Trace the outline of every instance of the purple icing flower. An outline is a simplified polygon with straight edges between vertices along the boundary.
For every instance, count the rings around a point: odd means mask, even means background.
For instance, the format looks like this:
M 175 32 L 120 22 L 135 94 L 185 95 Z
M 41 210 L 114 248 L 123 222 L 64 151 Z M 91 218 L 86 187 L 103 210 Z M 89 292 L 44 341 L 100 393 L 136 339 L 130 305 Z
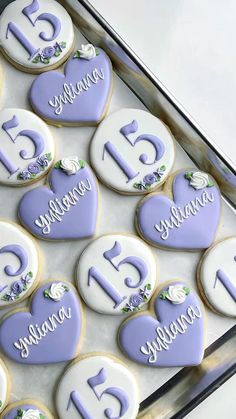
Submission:
M 38 163 L 31 163 L 28 167 L 28 171 L 32 174 L 38 174 L 40 171 L 40 167 Z
M 49 161 L 46 155 L 42 155 L 44 156 L 40 156 L 37 160 L 37 162 L 40 166 L 44 167 L 47 167 L 49 162 Z
M 131 305 L 135 307 L 138 307 L 143 301 L 143 299 L 141 295 L 137 294 L 133 294 L 132 296 L 131 294 L 130 301 Z
M 50 58 L 54 55 L 55 51 L 55 48 L 53 46 L 49 46 L 45 48 L 44 48 L 41 53 L 42 58 L 46 59 Z
M 156 182 L 156 176 L 152 173 L 148 174 L 143 178 L 145 179 L 143 179 L 146 184 L 150 185 Z
M 20 294 L 23 290 L 23 284 L 19 281 L 15 281 L 11 286 L 11 292 L 15 294 L 16 295 Z
M 26 180 L 30 178 L 31 176 L 30 172 L 26 169 L 24 171 L 23 169 L 20 173 L 20 177 L 24 180 Z

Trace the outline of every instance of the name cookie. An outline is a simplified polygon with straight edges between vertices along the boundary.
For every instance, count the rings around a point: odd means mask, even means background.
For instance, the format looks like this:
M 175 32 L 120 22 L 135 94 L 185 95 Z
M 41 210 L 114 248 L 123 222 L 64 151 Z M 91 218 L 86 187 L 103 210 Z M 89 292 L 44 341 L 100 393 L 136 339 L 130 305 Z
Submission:
M 31 294 L 37 285 L 39 279 L 40 263 L 38 249 L 35 242 L 26 231 L 16 224 L 0 220 L 0 273 L 1 277 L 0 284 L 0 309 L 7 308 L 12 305 L 21 302 Z
M 135 221 L 138 231 L 143 238 L 152 244 L 158 247 L 163 247 L 176 249 L 197 250 L 208 248 L 212 243 L 214 239 L 220 216 L 221 199 L 219 189 L 215 181 L 209 174 L 193 169 L 185 169 L 174 173 L 165 185 L 165 189 L 166 195 L 162 194 L 153 194 L 144 199 L 138 204 Z
M 55 155 L 55 147 L 52 135 L 46 124 L 41 119 L 31 112 L 23 109 L 5 109 L 0 111 L 0 133 L 1 137 L 0 160 L 0 183 L 13 186 L 24 186 L 42 178 L 48 171 L 52 165 Z
M 60 281 L 52 281 L 41 286 L 36 290 L 32 298 L 31 307 L 30 311 L 21 310 L 16 312 L 9 313 L 4 317 L 0 326 L 0 348 L 8 357 L 22 364 L 45 364 L 63 362 L 73 359 L 77 356 L 79 343 L 82 331 L 82 310 L 79 298 L 71 284 Z
M 53 415 L 50 412 L 47 407 L 42 404 L 42 403 L 35 400 L 27 399 L 25 400 L 21 400 L 11 404 L 7 407 L 3 413 L 2 419 L 53 419 Z
M 42 74 L 35 79 L 31 87 L 29 95 L 31 104 L 36 113 L 48 122 L 57 125 L 96 125 L 103 119 L 107 111 L 111 96 L 112 80 L 112 66 L 109 58 L 103 50 L 95 48 L 92 44 L 84 45 L 71 56 L 65 66 L 64 73 L 52 71 L 46 74 Z
M 7 404 L 8 402 L 10 391 L 10 384 L 9 375 L 6 367 L 4 363 L 0 357 L 0 413 L 1 413 Z
M 32 233 L 36 236 L 43 239 L 52 240 L 77 239 L 91 236 L 95 233 L 98 208 L 98 186 L 97 181 L 92 171 L 87 164 L 76 156 L 71 156 L 58 161 L 50 173 L 48 179 L 49 187 L 43 186 L 34 189 L 26 193 L 19 203 L 18 212 L 19 217 L 23 225 Z
M 174 141 L 169 129 L 165 126 L 163 122 L 148 112 L 137 109 L 122 109 L 110 115 L 101 123 L 96 132 L 91 143 L 90 152 L 91 162 L 99 178 L 109 187 L 119 192 L 126 194 L 146 194 L 160 187 L 168 176 L 173 166 L 175 155 Z
M 102 236 L 90 243 L 79 258 L 77 270 L 77 284 L 80 294 L 88 306 L 94 310 L 106 314 L 129 314 L 140 309 L 151 297 L 155 289 L 157 277 L 156 261 L 151 251 L 147 245 L 135 236 L 118 234 L 110 234 Z
M 198 286 L 203 297 L 208 306 L 214 311 L 225 316 L 232 317 L 236 317 L 236 237 L 230 237 L 217 243 L 206 252 L 201 260 L 198 268 L 197 279 Z
M 132 374 L 127 367 L 114 357 L 99 353 L 85 356 L 74 361 L 66 370 L 58 386 L 56 394 L 56 405 L 58 414 L 61 419 L 94 418 L 98 419 L 109 418 L 136 419 L 138 413 L 139 407 L 137 384 Z
M 2 51 L 12 64 L 24 71 L 34 73 L 40 73 L 59 66 L 67 59 L 73 49 L 74 39 L 74 33 L 72 21 L 68 13 L 57 1 L 51 0 L 15 0 L 6 7 L 0 17 L 0 44 Z
M 145 312 L 132 316 L 121 325 L 118 336 L 120 347 L 130 359 L 147 366 L 159 367 L 188 366 L 197 365 L 201 363 L 204 352 L 204 316 L 202 304 L 196 293 L 190 289 L 187 285 L 180 281 L 175 281 L 164 285 L 160 291 L 156 293 L 151 302 L 151 311 Z

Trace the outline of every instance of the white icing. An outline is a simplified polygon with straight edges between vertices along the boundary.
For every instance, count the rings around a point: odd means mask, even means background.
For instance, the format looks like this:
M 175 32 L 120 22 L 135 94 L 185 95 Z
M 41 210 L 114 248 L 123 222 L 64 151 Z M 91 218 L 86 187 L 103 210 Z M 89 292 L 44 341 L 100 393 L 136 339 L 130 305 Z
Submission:
M 194 307 L 193 306 L 189 306 L 186 311 L 186 314 L 183 314 L 174 321 L 170 323 L 168 327 L 157 327 L 156 332 L 157 336 L 155 340 L 151 342 L 147 341 L 144 346 L 140 346 L 140 350 L 143 354 L 148 356 L 148 362 L 151 364 L 157 361 L 158 352 L 165 350 L 169 350 L 169 347 L 179 334 L 184 334 L 188 329 L 188 325 L 192 325 L 196 320 L 202 317 L 201 311 L 198 306 Z
M 5 267 L 8 265 L 12 266 L 16 271 L 19 266 L 19 260 L 13 253 L 4 253 L 0 254 L 0 287 L 2 290 L 0 293 L 0 307 L 4 308 L 9 306 L 15 302 L 14 300 L 4 300 L 3 297 L 7 293 L 11 293 L 11 284 L 17 281 L 21 281 L 21 279 L 26 277 L 29 272 L 32 272 L 32 276 L 28 282 L 26 290 L 19 294 L 18 303 L 24 299 L 27 292 L 29 296 L 33 291 L 35 287 L 39 269 L 39 262 L 37 249 L 30 236 L 21 229 L 18 228 L 16 224 L 8 223 L 4 221 L 0 221 L 0 249 L 6 246 L 17 244 L 23 247 L 28 256 L 28 266 L 19 276 L 10 276 L 6 274 Z
M 81 416 L 72 404 L 68 409 L 68 404 L 71 392 L 74 391 L 78 392 L 81 401 L 91 417 L 98 419 L 104 419 L 104 411 L 110 408 L 113 414 L 112 417 L 118 417 L 120 405 L 116 398 L 111 396 L 102 396 L 100 401 L 96 396 L 87 382 L 88 379 L 97 375 L 103 367 L 106 374 L 106 381 L 101 385 L 96 387 L 96 390 L 100 396 L 101 392 L 111 387 L 121 389 L 128 396 L 129 404 L 129 408 L 121 419 L 136 419 L 138 412 L 139 405 L 138 396 L 138 388 L 134 377 L 128 368 L 118 362 L 113 358 L 101 354 L 99 355 L 92 355 L 72 364 L 67 369 L 60 381 L 56 393 L 56 406 L 60 418 L 67 419 L 77 419 Z
M 171 206 L 170 211 L 171 215 L 169 219 L 160 220 L 159 224 L 155 224 L 154 227 L 160 233 L 160 237 L 165 241 L 169 236 L 169 230 L 172 230 L 174 228 L 181 228 L 182 223 L 191 216 L 194 216 L 200 211 L 201 207 L 204 207 L 209 204 L 214 202 L 214 196 L 212 193 L 208 193 L 208 191 L 204 190 L 201 195 L 201 197 L 197 197 L 193 200 L 186 204 L 182 210 L 180 207 Z
M 147 299 L 141 302 L 140 307 L 150 299 L 155 289 L 157 277 L 157 272 L 156 261 L 149 247 L 141 240 L 131 235 L 113 234 L 109 234 L 100 237 L 90 243 L 88 247 L 84 250 L 79 259 L 76 273 L 77 277 L 77 286 L 80 294 L 88 306 L 94 310 L 101 313 L 117 315 L 122 314 L 122 310 L 129 302 L 131 296 L 136 295 L 142 295 L 142 289 L 145 290 L 146 285 L 150 284 L 152 290 L 146 290 L 146 294 Z M 112 259 L 113 264 L 117 266 L 121 261 L 131 256 L 135 256 L 145 263 L 148 270 L 147 275 L 142 284 L 136 288 L 129 288 L 125 283 L 125 278 L 131 278 L 133 284 L 137 284 L 140 278 L 137 269 L 129 263 L 123 264 L 118 271 L 108 260 L 104 258 L 103 254 L 114 246 L 115 242 L 119 243 L 121 247 L 121 253 Z M 122 298 L 125 297 L 121 304 L 114 308 L 114 302 L 104 289 L 92 278 L 89 286 L 88 283 L 88 276 L 90 268 L 94 266 L 105 279 L 116 291 Z
M 3 404 L 0 404 L 0 413 L 4 409 L 7 397 L 8 388 L 8 384 L 7 375 L 5 367 L 3 363 L 0 358 L 0 402 Z
M 0 183 L 8 185 L 20 185 L 27 184 L 35 180 L 35 179 L 22 180 L 17 178 L 20 172 L 28 167 L 28 165 L 37 160 L 37 158 L 27 159 L 23 159 L 20 155 L 20 150 L 25 150 L 28 156 L 34 156 L 35 148 L 33 142 L 28 138 L 24 136 L 19 136 L 14 143 L 2 128 L 3 123 L 10 120 L 15 116 L 18 118 L 19 122 L 18 126 L 9 130 L 9 132 L 14 139 L 20 131 L 27 130 L 32 130 L 40 134 L 44 138 L 45 146 L 44 152 L 40 154 L 51 153 L 52 160 L 48 162 L 48 166 L 37 175 L 37 179 L 39 179 L 46 175 L 51 166 L 52 166 L 55 155 L 55 145 L 53 137 L 46 123 L 33 113 L 23 109 L 7 108 L 0 111 L 0 127 L 1 147 L 1 151 L 5 154 L 7 159 L 19 170 L 11 176 L 0 160 Z
M 55 0 L 39 0 L 40 9 L 31 15 L 32 19 L 34 23 L 38 16 L 44 13 L 51 13 L 59 19 L 61 23 L 61 29 L 57 38 L 51 41 L 46 41 L 40 38 L 39 33 L 44 32 L 49 39 L 53 32 L 53 29 L 50 23 L 44 20 L 38 21 L 33 25 L 27 17 L 22 12 L 23 8 L 31 4 L 33 0 L 16 0 L 8 5 L 3 12 L 0 18 L 0 44 L 10 58 L 17 63 L 31 69 L 45 69 L 49 66 L 59 64 L 72 47 L 74 40 L 74 31 L 72 21 L 66 10 Z M 57 43 L 66 42 L 66 48 L 62 49 L 61 54 L 57 57 L 53 56 L 48 64 L 45 64 L 39 61 L 38 63 L 33 63 L 31 58 L 29 60 L 29 54 L 12 33 L 6 38 L 7 29 L 9 22 L 13 22 L 32 44 L 36 48 L 42 50 L 47 47 L 53 46 Z
M 29 409 L 23 413 L 22 419 L 40 419 L 40 411 L 37 409 Z
M 72 157 L 67 157 L 62 159 L 60 165 L 61 169 L 69 175 L 71 175 L 76 174 L 79 170 L 81 166 L 80 165 L 79 158 L 76 156 L 70 156 Z
M 52 284 L 48 292 L 49 297 L 53 300 L 56 301 L 60 301 L 63 297 L 65 292 L 65 286 L 64 284 L 60 282 L 57 282 Z
M 78 50 L 80 54 L 80 58 L 87 59 L 85 60 L 90 60 L 96 57 L 96 51 L 95 47 L 91 44 L 87 44 L 87 45 L 82 44 L 81 47 L 82 48 Z
M 25 337 L 20 337 L 17 342 L 14 342 L 14 347 L 19 350 L 23 359 L 27 359 L 30 353 L 30 349 L 29 346 L 38 345 L 42 339 L 46 337 L 48 333 L 54 332 L 57 328 L 59 326 L 64 323 L 65 320 L 69 320 L 71 317 L 71 308 L 66 309 L 62 306 L 55 315 L 55 313 L 48 317 L 49 318 L 40 325 L 40 326 L 32 324 L 29 325 L 28 328 L 29 335 Z
M 208 174 L 201 172 L 194 172 L 192 175 L 191 179 L 189 183 L 193 188 L 197 190 L 205 188 L 209 185 L 209 178 Z
M 90 152 L 90 156 L 92 164 L 100 179 L 108 186 L 115 190 L 130 194 L 146 193 L 161 185 L 167 178 L 173 165 L 175 157 L 175 151 L 173 138 L 170 132 L 163 122 L 148 112 L 137 109 L 122 109 L 110 115 L 101 123 L 96 131 L 91 143 Z M 157 136 L 163 142 L 165 149 L 164 155 L 156 162 L 152 164 L 145 164 L 140 161 L 140 156 L 146 153 L 148 162 L 154 162 L 155 154 L 155 150 L 153 146 L 150 142 L 143 140 L 137 143 L 133 147 L 132 145 L 139 136 L 144 134 Z M 104 146 L 109 140 L 126 162 L 138 176 L 129 181 L 126 175 L 107 151 L 104 152 Z M 153 183 L 149 190 L 140 190 L 133 187 L 133 183 L 139 183 L 147 175 L 164 165 L 166 169 L 163 174 L 158 183 Z M 127 135 L 130 142 L 120 133 L 120 129 L 133 121 L 136 120 L 138 124 L 138 130 L 134 133 Z
M 216 311 L 226 316 L 236 317 L 236 303 L 224 285 L 218 280 L 216 281 L 216 272 L 220 269 L 225 273 L 231 282 L 232 286 L 236 288 L 236 263 L 235 259 L 236 253 L 236 237 L 231 237 L 227 239 L 217 243 L 208 251 L 202 261 L 201 268 L 199 272 L 199 280 L 200 284 L 203 289 L 205 297 Z
M 63 109 L 63 105 L 68 103 L 73 104 L 76 97 L 80 95 L 81 92 L 86 91 L 92 87 L 92 84 L 97 84 L 100 80 L 104 80 L 104 72 L 102 68 L 100 69 L 95 68 L 90 75 L 87 73 L 85 77 L 82 78 L 82 80 L 78 81 L 74 87 L 72 83 L 68 84 L 64 83 L 63 87 L 63 91 L 60 95 L 52 97 L 54 98 L 48 101 L 49 105 L 56 109 L 54 112 L 56 115 L 60 115 Z
M 173 286 L 169 286 L 167 291 L 168 293 L 166 297 L 166 298 L 174 304 L 181 304 L 185 301 L 186 297 L 186 293 L 184 290 L 182 285 L 175 285 Z

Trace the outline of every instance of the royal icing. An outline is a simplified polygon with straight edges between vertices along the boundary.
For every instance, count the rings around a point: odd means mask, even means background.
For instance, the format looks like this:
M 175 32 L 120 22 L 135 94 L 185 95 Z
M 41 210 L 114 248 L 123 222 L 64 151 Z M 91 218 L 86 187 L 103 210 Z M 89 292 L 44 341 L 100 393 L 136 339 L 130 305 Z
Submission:
M 35 401 L 27 400 L 21 400 L 21 401 L 14 403 L 7 407 L 8 408 L 4 411 L 2 419 L 53 419 L 52 415 L 50 413 L 47 408 L 40 403 L 40 404 Z
M 209 247 L 213 241 L 219 220 L 221 199 L 219 190 L 215 182 L 208 174 L 193 170 L 181 170 L 173 177 L 172 187 L 173 201 L 168 196 L 157 194 L 143 200 L 139 203 L 137 211 L 137 226 L 140 233 L 143 238 L 159 246 L 174 248 L 191 249 L 203 249 Z
M 121 109 L 106 118 L 96 131 L 91 144 L 90 151 L 91 162 L 99 178 L 108 186 L 120 192 L 131 194 L 147 193 L 159 187 L 166 179 L 169 174 L 173 164 L 175 155 L 173 139 L 171 133 L 162 122 L 151 114 L 142 110 L 134 109 Z
M 5 109 L 0 111 L 0 133 L 1 137 L 0 160 L 0 183 L 20 186 L 34 181 L 43 177 L 52 165 L 55 155 L 55 147 L 52 135 L 48 127 L 41 119 L 31 112 L 23 109 Z
M 156 262 L 152 253 L 148 246 L 140 240 L 133 236 L 118 234 L 111 234 L 100 237 L 89 244 L 82 254 L 79 259 L 77 270 L 77 285 L 80 293 L 86 304 L 96 311 L 107 314 L 118 314 L 134 312 L 139 310 L 150 298 L 155 290 L 156 278 L 157 274 L 156 270 Z
M 78 346 L 82 328 L 82 314 L 80 301 L 73 288 L 69 284 L 62 282 L 54 281 L 39 287 L 32 297 L 31 312 L 22 311 L 11 314 L 1 322 L 0 331 L 0 347 L 3 352 L 12 359 L 20 363 L 29 364 L 47 364 L 67 361 L 72 359 L 78 354 Z
M 112 69 L 110 59 L 102 49 L 96 49 L 96 53 L 94 57 L 91 56 L 91 51 L 86 51 L 89 55 L 89 59 L 83 56 L 82 50 L 76 51 L 70 58 L 66 64 L 64 74 L 58 72 L 52 71 L 45 74 L 42 74 L 35 79 L 31 87 L 29 96 L 32 105 L 36 113 L 37 113 L 49 122 L 62 124 L 81 124 L 98 123 L 104 116 L 111 95 L 110 93 L 112 85 Z
M 58 161 L 50 173 L 48 180 L 50 188 L 44 186 L 36 188 L 26 193 L 20 201 L 18 209 L 19 218 L 26 228 L 30 230 L 33 234 L 41 238 L 50 240 L 69 239 L 74 239 L 92 236 L 95 233 L 98 208 L 98 188 L 96 179 L 92 171 L 84 161 L 74 156 Z
M 200 264 L 200 269 L 198 273 L 198 280 L 204 296 L 207 300 L 212 308 L 223 315 L 231 317 L 236 317 L 236 237 L 230 237 L 214 245 L 204 256 Z
M 57 1 L 51 0 L 16 0 L 8 5 L 3 12 L 0 18 L 0 45 L 4 51 L 14 63 L 33 72 L 45 71 L 52 66 L 58 66 L 66 59 L 74 43 L 74 33 L 72 21 L 68 13 Z
M 21 301 L 31 294 L 36 286 L 38 281 L 39 265 L 39 258 L 38 251 L 34 242 L 26 232 L 25 232 L 15 224 L 0 220 L 0 273 L 1 277 L 0 282 L 0 308 L 5 308 L 17 302 Z
M 4 408 L 7 401 L 8 391 L 8 384 L 7 371 L 5 366 L 2 360 L 0 358 L 0 414 Z
M 126 419 L 136 419 L 139 407 L 138 398 L 138 391 L 136 382 L 130 371 L 116 359 L 102 354 L 92 355 L 79 359 L 68 368 L 59 383 L 56 394 L 56 405 L 59 417 L 62 419 L 78 419 L 76 418 L 90 419 L 94 418 L 99 419 L 107 418 Z
M 164 286 L 161 291 L 156 294 L 152 302 L 156 318 L 147 312 L 130 318 L 124 322 L 119 331 L 119 342 L 122 349 L 128 357 L 139 363 L 150 366 L 170 367 L 173 366 L 186 366 L 197 365 L 201 363 L 204 351 L 204 321 L 201 302 L 197 295 L 184 283 L 176 281 Z

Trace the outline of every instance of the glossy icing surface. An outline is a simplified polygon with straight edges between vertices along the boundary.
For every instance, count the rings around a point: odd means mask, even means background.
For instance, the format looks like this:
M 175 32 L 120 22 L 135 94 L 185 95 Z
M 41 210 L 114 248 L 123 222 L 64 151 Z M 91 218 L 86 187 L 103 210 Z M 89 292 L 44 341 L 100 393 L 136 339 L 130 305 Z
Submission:
M 72 47 L 74 40 L 74 33 L 72 21 L 68 13 L 57 1 L 51 0 L 15 0 L 6 7 L 0 18 L 0 44 L 8 56 L 15 62 L 29 69 L 45 71 L 48 66 L 55 65 L 62 60 Z
M 0 413 L 4 409 L 7 397 L 8 389 L 8 381 L 7 377 L 6 370 L 3 366 L 3 362 L 0 358 Z
M 236 237 L 231 237 L 227 239 L 219 242 L 210 249 L 203 258 L 202 261 L 198 279 L 204 295 L 214 309 L 218 312 L 226 316 L 236 317 Z
M 51 419 L 51 414 L 50 417 L 38 406 L 33 404 L 21 404 L 20 401 L 17 407 L 13 407 L 8 413 L 4 414 L 3 418 L 1 419 L 18 419 L 19 417 L 23 419 Z M 18 414 L 21 410 L 22 416 L 18 416 Z
M 173 200 L 163 194 L 154 194 L 139 203 L 137 214 L 137 223 L 139 231 L 144 238 L 156 245 L 179 249 L 203 249 L 208 247 L 212 244 L 219 221 L 221 203 L 220 192 L 214 180 L 208 175 L 202 172 L 182 170 L 174 177 L 172 186 Z M 187 178 L 189 172 L 195 180 Z M 199 186 L 193 182 L 199 182 Z
M 131 372 L 124 366 L 114 359 L 101 354 L 99 355 L 91 355 L 69 366 L 59 383 L 56 394 L 56 406 L 60 419 L 89 419 L 94 418 L 98 419 L 109 418 L 135 419 L 137 415 L 139 406 L 137 385 Z
M 39 287 L 33 295 L 30 312 L 24 311 L 11 314 L 3 320 L 0 326 L 0 348 L 6 355 L 17 362 L 27 364 L 47 364 L 67 361 L 72 359 L 78 354 L 78 346 L 82 328 L 82 318 L 81 305 L 74 289 L 68 283 L 53 281 Z
M 145 365 L 158 367 L 187 366 L 196 365 L 200 364 L 203 357 L 204 347 L 204 321 L 201 302 L 199 298 L 195 292 L 189 289 L 187 285 L 180 281 L 175 281 L 163 287 L 161 291 L 154 297 L 152 302 L 154 310 L 154 314 L 146 313 L 131 317 L 121 325 L 118 336 L 120 345 L 122 349 L 128 357 L 137 362 Z
M 175 155 L 173 138 L 170 132 L 162 121 L 145 111 L 137 109 L 121 109 L 107 117 L 98 128 L 91 143 L 90 152 L 91 162 L 100 179 L 108 186 L 120 192 L 131 194 L 147 193 L 161 185 L 165 181 L 171 170 L 174 160 Z
M 38 117 L 33 113 L 23 109 L 9 109 L 0 110 L 0 134 L 1 138 L 0 159 L 0 182 L 9 185 L 24 185 L 44 176 L 52 165 L 55 155 L 55 147 L 54 140 L 50 131 L 46 124 Z
M 87 304 L 96 311 L 107 314 L 118 314 L 134 312 L 139 310 L 151 297 L 155 289 L 157 274 L 156 262 L 150 249 L 145 243 L 133 236 L 118 234 L 110 234 L 98 238 L 89 244 L 80 257 L 78 262 L 77 271 L 77 286 L 82 297 Z

